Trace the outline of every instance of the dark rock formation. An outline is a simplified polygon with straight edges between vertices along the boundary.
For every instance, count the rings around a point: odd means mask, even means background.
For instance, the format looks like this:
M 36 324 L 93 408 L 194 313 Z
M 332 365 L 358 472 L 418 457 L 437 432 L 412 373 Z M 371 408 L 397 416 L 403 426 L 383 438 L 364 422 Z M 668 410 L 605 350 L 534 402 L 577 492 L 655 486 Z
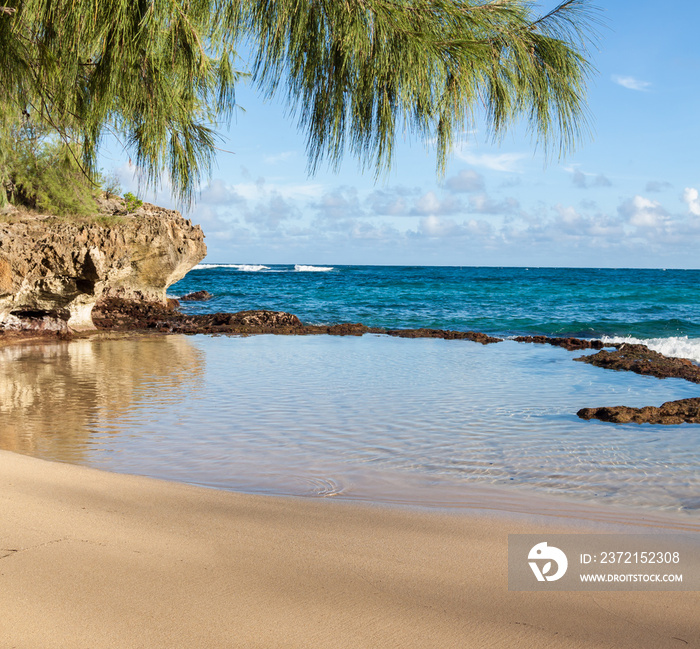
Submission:
M 588 340 L 570 337 L 564 338 L 538 335 L 536 336 L 520 336 L 513 338 L 517 342 L 543 344 L 547 344 L 562 347 L 570 351 L 585 349 L 602 349 L 607 346 L 614 347 L 618 345 L 605 345 L 601 340 Z
M 170 333 L 199 334 L 263 334 L 268 333 L 292 335 L 311 335 L 318 334 L 341 335 L 362 335 L 366 333 L 384 333 L 384 329 L 375 329 L 359 324 L 348 323 L 332 325 L 304 325 L 294 314 L 264 310 L 253 310 L 234 313 L 223 313 L 188 315 L 168 309 L 159 303 L 137 302 L 115 298 L 107 298 L 99 301 L 93 312 L 93 319 L 98 329 L 121 330 L 153 330 Z
M 270 333 L 292 335 L 313 335 L 360 336 L 368 333 L 383 334 L 400 337 L 417 338 L 422 337 L 469 340 L 486 344 L 501 340 L 476 332 L 464 332 L 427 329 L 388 330 L 381 328 L 369 327 L 359 323 L 344 323 L 329 325 L 304 325 L 297 316 L 287 313 L 261 310 L 226 313 L 187 315 L 155 302 L 138 302 L 110 297 L 99 300 L 93 311 L 93 320 L 98 329 L 123 330 L 153 330 L 170 333 L 199 334 L 253 334 Z
M 46 330 L 93 329 L 91 314 L 94 304 L 102 297 L 115 297 L 166 304 L 166 288 L 181 278 L 206 255 L 206 250 L 201 229 L 182 217 L 178 212 L 145 204 L 133 214 L 119 216 L 119 207 L 109 204 L 109 211 L 88 222 L 64 220 L 50 216 L 15 212 L 7 222 L 0 223 L 0 330 L 21 330 L 42 328 Z
M 700 398 L 690 398 L 667 402 L 658 407 L 649 406 L 641 408 L 635 408 L 623 406 L 592 408 L 584 408 L 578 411 L 577 415 L 584 420 L 597 419 L 605 422 L 620 423 L 646 423 L 672 425 L 670 424 L 692 423 L 696 424 L 700 423 Z
M 594 365 L 601 368 L 630 371 L 644 375 L 649 375 L 661 378 L 678 377 L 694 383 L 700 383 L 700 368 L 687 359 L 667 357 L 640 344 L 622 344 L 617 351 L 612 352 L 603 350 L 596 354 L 580 357 L 574 360 Z
M 290 334 L 302 334 L 307 333 L 304 326 L 296 316 L 288 313 L 259 310 L 234 313 L 223 313 L 192 315 L 186 315 L 155 302 L 138 302 L 110 297 L 99 300 L 93 312 L 93 320 L 97 328 L 113 330 L 154 330 L 163 332 L 192 334 L 201 333 L 213 334 L 220 333 L 243 334 L 269 333 Z
M 470 331 L 465 332 L 448 330 L 422 328 L 418 329 L 408 329 L 388 330 L 385 332 L 387 335 L 404 338 L 438 338 L 451 340 L 466 339 L 486 345 L 492 343 L 501 342 L 502 339 L 489 336 L 483 333 Z
M 193 292 L 179 298 L 179 301 L 183 302 L 186 301 L 207 301 L 213 298 L 212 294 L 205 290 L 201 290 L 199 291 Z
M 306 325 L 304 328 L 307 333 L 314 334 L 321 334 L 341 336 L 361 336 L 367 333 L 386 333 L 384 329 L 380 328 L 375 328 L 369 327 L 360 323 L 339 323 L 331 325 Z

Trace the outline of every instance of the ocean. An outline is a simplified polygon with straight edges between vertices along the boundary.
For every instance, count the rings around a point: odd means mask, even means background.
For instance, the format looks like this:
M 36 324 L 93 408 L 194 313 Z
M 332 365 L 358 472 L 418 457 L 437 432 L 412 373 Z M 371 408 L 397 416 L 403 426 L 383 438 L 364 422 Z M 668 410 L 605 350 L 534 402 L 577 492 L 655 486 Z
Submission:
M 610 405 L 644 406 L 700 395 L 700 386 L 683 381 L 611 371 L 573 361 L 584 354 L 544 345 L 518 343 L 508 338 L 528 334 L 641 341 L 664 353 L 700 360 L 700 271 L 655 270 L 398 267 L 202 264 L 169 290 L 171 297 L 205 289 L 215 296 L 208 302 L 182 302 L 182 309 L 191 313 L 267 308 L 295 313 L 306 323 L 360 322 L 377 327 L 430 327 L 480 331 L 505 338 L 503 342 L 486 346 L 466 340 L 400 339 L 379 335 L 356 337 L 306 336 L 126 336 L 13 346 L 0 349 L 0 447 L 49 459 L 251 493 L 342 498 L 439 507 L 460 507 L 482 488 L 527 498 L 539 494 L 561 499 L 700 516 L 700 430 L 699 426 L 619 425 L 578 419 L 576 412 L 583 407 Z
M 249 309 L 267 309 L 292 312 L 308 325 L 358 321 L 369 326 L 392 328 L 428 327 L 478 331 L 501 337 L 527 335 L 569 336 L 617 341 L 643 341 L 660 352 L 700 360 L 700 270 L 537 268 L 345 266 L 200 264 L 168 291 L 173 298 L 198 290 L 208 290 L 215 298 L 205 303 L 184 302 L 181 310 L 192 313 L 231 312 Z

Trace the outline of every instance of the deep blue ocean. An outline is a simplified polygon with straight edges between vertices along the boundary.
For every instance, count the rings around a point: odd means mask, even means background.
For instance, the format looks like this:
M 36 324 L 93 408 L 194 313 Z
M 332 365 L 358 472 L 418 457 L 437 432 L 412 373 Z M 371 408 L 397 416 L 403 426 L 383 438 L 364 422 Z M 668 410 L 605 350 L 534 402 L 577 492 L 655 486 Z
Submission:
M 700 270 L 541 268 L 359 266 L 333 266 L 200 264 L 169 290 L 169 295 L 178 296 L 197 290 L 208 290 L 215 298 L 207 302 L 183 302 L 182 310 L 191 313 L 269 309 L 295 313 L 304 323 L 317 324 L 355 322 L 381 327 L 426 327 L 479 331 L 498 336 L 534 335 L 652 339 L 665 339 L 668 345 L 695 347 L 693 339 L 700 339 Z

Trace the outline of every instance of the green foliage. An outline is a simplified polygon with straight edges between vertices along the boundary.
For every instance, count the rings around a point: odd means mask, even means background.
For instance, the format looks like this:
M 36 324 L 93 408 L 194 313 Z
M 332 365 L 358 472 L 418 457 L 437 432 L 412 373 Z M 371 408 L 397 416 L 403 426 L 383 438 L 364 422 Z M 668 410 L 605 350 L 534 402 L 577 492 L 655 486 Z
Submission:
M 586 0 L 566 0 L 541 18 L 534 15 L 533 3 L 525 0 L 375 0 L 302 2 L 291 0 L 261 0 L 247 3 L 241 13 L 242 28 L 254 39 L 254 81 L 270 96 L 279 92 L 297 116 L 300 127 L 306 131 L 312 171 L 324 158 L 337 165 L 346 149 L 379 172 L 390 163 L 396 135 L 406 130 L 436 143 L 438 169 L 443 170 L 447 158 L 460 133 L 473 126 L 475 112 L 481 111 L 494 138 L 501 137 L 509 126 L 523 119 L 546 147 L 557 144 L 561 154 L 569 150 L 586 129 L 585 82 L 590 70 L 585 54 L 592 13 Z
M 143 205 L 143 201 L 139 199 L 131 192 L 127 192 L 124 196 L 126 203 L 126 207 L 127 213 L 131 213 L 135 211 Z
M 107 135 L 115 135 L 131 153 L 146 182 L 156 187 L 163 173 L 170 176 L 177 196 L 185 201 L 191 198 L 201 176 L 209 171 L 214 158 L 216 137 L 213 126 L 218 118 L 229 116 L 235 104 L 234 85 L 239 76 L 233 65 L 235 53 L 217 17 L 219 1 L 198 0 L 153 2 L 149 0 L 4 0 L 11 13 L 0 13 L 0 121 L 16 126 L 27 112 L 31 121 L 52 128 L 87 175 L 95 178 L 98 147 Z M 3 137 L 1 150 L 13 146 Z
M 5 182 L 6 193 L 13 204 L 26 207 L 49 214 L 84 216 L 95 214 L 98 208 L 95 198 L 97 189 L 85 175 L 70 154 L 65 144 L 51 135 L 46 128 L 35 127 L 26 124 L 13 132 L 14 147 L 5 154 L 4 160 L 7 174 Z
M 538 17 L 530 0 L 227 0 L 4 0 L 0 23 L 0 178 L 6 183 L 9 133 L 29 115 L 31 123 L 51 127 L 78 168 L 94 179 L 98 148 L 106 136 L 115 135 L 132 155 L 147 184 L 155 187 L 166 173 L 177 197 L 187 203 L 215 159 L 217 122 L 229 119 L 235 107 L 235 85 L 242 75 L 235 67 L 237 49 L 243 42 L 251 52 L 251 76 L 258 89 L 267 96 L 280 96 L 306 135 L 311 170 L 326 160 L 336 165 L 347 150 L 378 172 L 390 165 L 396 135 L 407 131 L 437 143 L 437 165 L 441 170 L 459 134 L 473 125 L 476 113 L 482 114 L 494 137 L 501 136 L 509 125 L 525 120 L 537 141 L 566 153 L 586 130 L 585 85 L 591 70 L 586 55 L 592 16 L 588 0 L 565 0 L 548 14 Z

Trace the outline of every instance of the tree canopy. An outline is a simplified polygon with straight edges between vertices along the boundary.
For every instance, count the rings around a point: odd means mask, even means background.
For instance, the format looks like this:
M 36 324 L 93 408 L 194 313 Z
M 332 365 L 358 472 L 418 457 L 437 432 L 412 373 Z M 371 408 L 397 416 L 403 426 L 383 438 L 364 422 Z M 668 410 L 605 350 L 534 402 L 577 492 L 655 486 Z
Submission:
M 9 161 L 21 131 L 29 123 L 46 129 L 46 137 L 63 147 L 65 158 L 91 178 L 96 172 L 99 147 L 109 133 L 118 137 L 150 184 L 156 186 L 163 173 L 168 173 L 177 199 L 191 201 L 202 177 L 210 172 L 216 153 L 218 125 L 230 118 L 235 106 L 235 88 L 245 71 L 262 94 L 282 100 L 305 134 L 311 171 L 324 162 L 336 164 L 348 153 L 379 173 L 390 164 L 397 135 L 405 130 L 436 142 L 438 169 L 442 169 L 456 138 L 481 115 L 496 138 L 511 125 L 525 119 L 537 141 L 566 153 L 586 128 L 585 88 L 591 67 L 586 55 L 592 32 L 592 10 L 587 0 L 567 0 L 540 17 L 529 0 L 5 0 L 0 13 L 0 183 L 11 183 Z M 237 51 L 242 48 L 251 53 L 251 61 L 238 62 Z

